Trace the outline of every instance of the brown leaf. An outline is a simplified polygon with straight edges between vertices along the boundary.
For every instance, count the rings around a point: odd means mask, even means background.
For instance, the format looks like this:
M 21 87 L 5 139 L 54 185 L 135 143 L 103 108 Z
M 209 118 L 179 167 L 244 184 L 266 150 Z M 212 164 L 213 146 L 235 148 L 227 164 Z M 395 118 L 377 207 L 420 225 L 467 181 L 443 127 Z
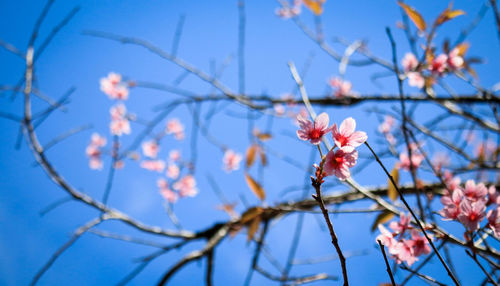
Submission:
M 440 14 L 436 20 L 435 25 L 437 26 L 443 24 L 443 23 L 452 19 L 458 16 L 466 14 L 465 13 L 465 12 L 461 10 L 452 10 L 449 8 L 447 8 Z
M 425 21 L 419 12 L 418 12 L 412 7 L 405 4 L 401 2 L 398 2 L 398 5 L 400 5 L 408 16 L 420 31 L 425 31 L 426 27 L 426 25 Z
M 259 133 L 256 135 L 258 139 L 262 141 L 266 141 L 272 138 L 272 135 L 269 133 Z
M 261 149 L 260 156 L 262 166 L 266 166 L 267 164 L 267 157 L 264 151 L 262 150 Z
M 247 149 L 246 154 L 246 168 L 248 168 L 252 166 L 255 161 L 255 157 L 257 152 L 259 148 L 259 146 L 255 144 L 253 144 Z
M 388 197 L 393 201 L 395 201 L 398 197 L 398 193 L 396 188 L 390 179 L 388 179 L 388 190 L 387 188 Z M 396 166 L 392 169 L 391 174 L 391 175 L 396 183 L 397 185 L 399 182 L 399 170 Z
M 261 217 L 259 216 L 258 216 L 253 219 L 248 227 L 247 236 L 247 242 L 251 241 L 253 238 L 259 227 L 261 221 Z
M 464 42 L 459 44 L 454 48 L 457 48 L 458 50 L 458 54 L 463 57 L 464 57 L 464 56 L 467 51 L 469 47 L 469 43 Z
M 319 15 L 322 14 L 323 10 L 323 4 L 327 1 L 325 0 L 303 0 L 303 4 L 312 11 L 315 15 Z
M 394 216 L 394 215 L 392 212 L 385 210 L 379 214 L 375 220 L 371 228 L 372 233 L 375 230 L 379 224 L 382 224 L 387 222 L 391 220 Z
M 247 184 L 251 190 L 260 200 L 264 200 L 266 196 L 264 189 L 262 188 L 260 184 L 255 181 L 247 172 L 245 175 L 245 177 Z
M 240 224 L 246 224 L 251 221 L 256 217 L 262 214 L 263 210 L 261 207 L 252 207 L 242 214 L 240 221 Z

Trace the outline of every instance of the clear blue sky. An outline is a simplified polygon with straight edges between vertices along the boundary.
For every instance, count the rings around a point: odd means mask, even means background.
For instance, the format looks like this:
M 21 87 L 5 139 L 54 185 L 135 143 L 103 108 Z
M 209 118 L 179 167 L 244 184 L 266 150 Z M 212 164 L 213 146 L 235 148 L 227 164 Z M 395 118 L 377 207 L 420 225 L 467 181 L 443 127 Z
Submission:
M 179 68 L 140 48 L 82 35 L 83 30 L 98 30 L 145 39 L 169 51 L 179 17 L 185 14 L 185 24 L 178 52 L 179 57 L 208 72 L 212 60 L 218 66 L 230 55 L 237 56 L 238 9 L 236 0 L 208 1 L 142 1 L 94 0 L 90 1 L 56 1 L 41 29 L 40 40 L 76 5 L 82 7 L 77 15 L 56 37 L 36 64 L 38 88 L 55 99 L 71 87 L 77 87 L 66 112 L 55 112 L 38 130 L 41 141 L 46 142 L 77 125 L 92 124 L 94 128 L 70 138 L 49 151 L 48 156 L 75 187 L 98 198 L 102 195 L 107 172 L 89 171 L 84 151 L 92 131 L 108 134 L 108 110 L 112 103 L 99 89 L 99 79 L 112 70 L 133 79 L 171 84 L 182 72 Z M 9 120 L 0 121 L 0 285 L 25 285 L 77 227 L 97 215 L 95 211 L 77 202 L 70 202 L 40 218 L 39 210 L 66 195 L 50 181 L 41 168 L 32 166 L 34 159 L 24 140 L 19 150 L 14 149 L 19 126 Z M 286 63 L 292 60 L 300 68 L 314 52 L 311 68 L 304 83 L 311 94 L 322 94 L 326 89 L 326 79 L 338 73 L 338 63 L 326 55 L 290 21 L 280 19 L 273 13 L 279 4 L 274 1 L 246 1 L 246 91 L 253 93 L 266 92 L 275 95 L 290 91 L 294 85 Z M 40 285 L 114 285 L 136 266 L 132 259 L 152 253 L 154 249 L 86 234 L 57 260 L 40 281 Z M 350 1 L 328 0 L 322 17 L 328 42 L 336 35 L 349 40 L 364 39 L 375 54 L 390 60 L 390 47 L 384 28 L 391 27 L 398 43 L 400 59 L 409 48 L 402 32 L 395 27 L 401 15 L 395 1 Z M 198 143 L 198 166 L 196 171 L 200 192 L 198 196 L 181 200 L 174 208 L 186 229 L 201 229 L 216 221 L 228 219 L 225 214 L 214 208 L 219 202 L 206 179 L 208 172 L 214 177 L 230 201 L 239 201 L 238 210 L 243 210 L 239 195 L 243 194 L 252 205 L 258 203 L 245 184 L 242 170 L 227 175 L 222 169 L 222 152 L 201 137 Z M 125 169 L 118 172 L 109 202 L 113 206 L 149 224 L 173 228 L 163 208 L 156 186 L 157 175 L 141 169 L 134 162 L 127 162 Z M 369 255 L 350 258 L 348 264 L 353 285 L 372 285 L 388 281 L 383 262 L 369 229 L 375 215 L 349 214 L 332 219 L 344 251 L 368 250 Z M 25 50 L 33 25 L 46 1 L 0 1 L 0 39 Z M 243 234 L 225 241 L 217 249 L 214 280 L 217 285 L 242 285 L 255 246 L 247 244 Z M 471 44 L 469 54 L 483 57 L 485 63 L 477 67 L 482 86 L 490 87 L 498 81 L 499 47 L 492 14 L 490 10 L 468 39 Z M 237 105 L 231 105 L 213 120 L 211 131 L 219 140 L 242 154 L 249 144 L 246 120 L 233 115 L 246 115 L 245 111 Z M 300 197 L 298 192 L 284 196 L 280 193 L 289 186 L 303 187 L 304 173 L 270 155 L 270 166 L 264 175 L 264 186 L 268 193 L 267 204 Z M 297 258 L 317 257 L 334 253 L 327 233 L 321 229 L 314 215 L 307 214 Z M 286 118 L 274 121 L 275 138 L 268 145 L 304 164 L 308 161 L 309 147 L 292 138 L 296 128 Z M 154 117 L 152 107 L 177 97 L 173 94 L 137 88 L 131 91 L 128 109 L 144 120 Z M 382 87 L 375 86 L 369 78 L 374 72 L 383 71 L 378 67 L 362 68 L 348 67 L 346 77 L 360 93 L 394 92 L 396 87 L 394 77 L 381 79 Z M 285 261 L 297 217 L 291 215 L 272 226 L 268 241 L 274 255 Z M 447 37 L 453 40 L 474 18 L 483 1 L 455 1 L 454 7 L 468 11 L 466 15 L 445 24 L 438 34 L 438 42 Z M 187 247 L 156 259 L 130 285 L 151 285 L 176 260 L 194 247 Z M 363 112 L 369 105 L 353 108 L 335 108 L 326 110 L 337 124 L 348 115 L 358 119 L 358 128 L 366 131 L 375 142 L 376 117 Z M 0 85 L 14 85 L 23 73 L 23 60 L 0 49 Z M 182 143 L 172 140 L 163 142 L 161 156 L 165 158 L 171 148 L 180 148 L 186 157 L 190 158 L 190 111 L 184 106 L 174 111 L 170 117 L 180 117 L 187 126 L 187 139 Z M 172 285 L 199 285 L 204 282 L 204 262 L 191 264 L 175 276 Z M 455 260 L 464 285 L 478 281 L 479 269 L 462 262 L 463 250 L 456 249 Z M 338 261 L 310 266 L 297 266 L 291 274 L 297 275 L 318 272 L 341 276 Z M 408 1 L 428 19 L 432 19 L 448 5 L 447 1 Z M 381 171 L 374 167 L 354 178 L 364 185 L 385 184 Z M 233 90 L 238 90 L 238 65 L 235 57 L 220 79 Z M 21 114 L 23 105 L 19 97 L 11 103 L 8 92 L 0 97 L 1 111 Z M 212 87 L 189 75 L 179 87 L 202 93 L 210 92 Z M 143 236 L 120 223 L 105 222 L 99 229 Z M 436 261 L 424 269 L 428 274 L 448 281 L 440 265 Z M 274 285 L 258 274 L 254 274 L 253 285 Z M 311 12 L 305 10 L 301 17 L 309 25 L 313 24 Z M 255 124 L 262 129 L 266 129 L 266 119 L 261 119 Z M 35 101 L 34 111 L 44 109 L 43 103 Z M 132 124 L 133 134 L 142 129 L 140 125 Z M 457 90 L 471 91 L 457 82 Z M 125 136 L 126 146 L 134 136 Z M 169 243 L 162 238 L 152 237 L 156 241 Z M 420 285 L 420 280 L 414 279 L 412 285 Z M 387 164 L 391 167 L 395 160 L 388 159 Z M 341 185 L 330 190 L 345 190 Z M 261 259 L 264 267 L 270 267 Z

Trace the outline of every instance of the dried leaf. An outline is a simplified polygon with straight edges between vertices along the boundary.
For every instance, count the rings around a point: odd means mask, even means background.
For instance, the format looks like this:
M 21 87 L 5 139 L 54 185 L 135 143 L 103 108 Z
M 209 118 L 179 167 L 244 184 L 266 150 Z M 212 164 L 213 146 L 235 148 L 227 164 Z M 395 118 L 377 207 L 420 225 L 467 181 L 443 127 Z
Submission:
M 247 184 L 251 190 L 260 200 L 264 200 L 266 196 L 264 189 L 262 188 L 260 184 L 255 181 L 250 175 L 246 173 L 245 176 L 245 177 Z
M 371 228 L 372 233 L 376 228 L 377 230 L 378 225 L 381 224 L 385 223 L 391 220 L 394 216 L 394 215 L 392 212 L 385 210 L 378 215 L 373 224 Z
M 263 210 L 261 207 L 252 207 L 242 214 L 240 221 L 241 224 L 246 224 L 252 220 L 256 217 L 262 214 Z
M 303 0 L 303 4 L 312 11 L 315 15 L 319 15 L 322 14 L 323 10 L 323 4 L 327 1 L 325 0 Z
M 464 42 L 459 44 L 454 48 L 457 48 L 458 50 L 458 54 L 463 57 L 467 51 L 469 47 L 469 43 Z
M 257 152 L 259 148 L 259 146 L 255 144 L 253 144 L 247 149 L 246 154 L 246 168 L 248 168 L 252 166 L 255 161 L 255 157 Z
M 478 79 L 478 75 L 477 73 L 472 67 L 468 66 L 467 65 L 467 69 L 466 67 L 468 73 L 473 77 L 476 79 Z
M 259 227 L 261 221 L 261 217 L 259 216 L 258 216 L 253 219 L 248 227 L 247 236 L 247 242 L 251 241 L 253 238 Z
M 443 24 L 443 23 L 452 19 L 458 16 L 466 14 L 465 13 L 465 12 L 461 10 L 452 10 L 449 8 L 447 8 L 440 14 L 436 20 L 435 25 L 437 26 Z
M 420 31 L 425 31 L 426 27 L 426 25 L 425 21 L 419 12 L 418 12 L 412 7 L 405 4 L 401 2 L 398 2 L 398 3 L 403 9 L 408 16 Z
M 267 157 L 264 151 L 262 150 L 261 149 L 260 156 L 262 166 L 266 166 L 267 164 Z
M 398 193 L 396 188 L 390 179 L 388 179 L 388 188 L 387 193 L 388 191 L 388 197 L 393 201 L 395 201 L 398 197 Z M 396 166 L 392 169 L 391 174 L 391 175 L 396 183 L 397 185 L 399 182 L 399 170 Z
M 266 141 L 272 138 L 272 135 L 269 133 L 259 133 L 256 135 L 258 139 L 262 141 Z

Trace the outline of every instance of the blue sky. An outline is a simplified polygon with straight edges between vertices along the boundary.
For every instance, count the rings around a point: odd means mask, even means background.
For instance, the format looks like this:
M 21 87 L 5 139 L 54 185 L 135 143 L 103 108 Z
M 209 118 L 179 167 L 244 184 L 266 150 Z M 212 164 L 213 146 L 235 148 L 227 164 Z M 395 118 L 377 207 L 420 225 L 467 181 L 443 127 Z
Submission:
M 84 151 L 92 132 L 107 134 L 111 102 L 99 89 L 99 79 L 112 70 L 132 79 L 170 84 L 183 73 L 179 68 L 141 48 L 83 35 L 82 30 L 97 30 L 141 38 L 170 51 L 177 21 L 182 14 L 186 17 L 177 55 L 208 73 L 212 61 L 219 67 L 229 55 L 234 57 L 220 79 L 235 92 L 238 88 L 238 67 L 237 62 L 238 24 L 237 1 L 128 1 L 89 1 L 56 1 L 40 31 L 40 40 L 77 4 L 82 9 L 56 37 L 36 64 L 38 88 L 51 97 L 58 98 L 71 87 L 77 87 L 66 112 L 55 112 L 38 130 L 41 142 L 48 142 L 57 135 L 77 126 L 92 124 L 92 129 L 69 138 L 49 151 L 48 156 L 75 187 L 99 199 L 103 193 L 107 172 L 89 171 Z M 31 167 L 34 159 L 24 140 L 19 151 L 15 147 L 19 126 L 11 121 L 0 121 L 0 285 L 23 285 L 29 283 L 36 272 L 76 228 L 97 215 L 95 211 L 76 202 L 70 202 L 41 217 L 38 211 L 66 195 L 53 184 L 39 167 Z M 290 91 L 294 85 L 287 66 L 288 60 L 300 67 L 314 54 L 305 83 L 310 94 L 324 94 L 328 77 L 338 74 L 338 63 L 326 55 L 290 21 L 280 19 L 273 14 L 279 3 L 272 1 L 246 1 L 246 91 L 256 94 L 263 92 L 275 95 Z M 106 285 L 116 283 L 134 268 L 133 259 L 152 253 L 154 249 L 86 234 L 56 261 L 40 281 L 40 285 Z M 322 17 L 328 42 L 335 36 L 351 40 L 366 39 L 371 52 L 390 60 L 390 47 L 384 29 L 390 26 L 397 40 L 400 59 L 409 48 L 403 32 L 395 27 L 401 16 L 395 1 L 348 1 L 328 0 Z M 206 180 L 207 173 L 213 176 L 230 201 L 239 201 L 238 210 L 243 210 L 239 197 L 243 194 L 252 206 L 259 203 L 245 185 L 242 170 L 227 175 L 222 169 L 222 151 L 200 136 L 198 143 L 198 165 L 196 172 L 200 192 L 197 197 L 184 199 L 175 205 L 175 211 L 187 229 L 199 230 L 214 222 L 227 219 L 226 215 L 214 207 L 220 203 Z M 140 169 L 136 163 L 129 161 L 124 170 L 118 171 L 109 204 L 149 224 L 173 228 L 164 210 L 156 188 L 157 175 Z M 348 259 L 352 285 L 371 285 L 388 281 L 383 262 L 369 230 L 374 214 L 347 214 L 332 218 L 342 246 L 347 251 L 367 250 L 369 254 Z M 0 8 L 0 39 L 25 50 L 34 23 L 45 1 L 1 1 Z M 247 272 L 254 247 L 246 244 L 246 235 L 241 234 L 232 239 L 225 240 L 216 253 L 214 281 L 219 285 L 241 285 Z M 469 54 L 483 57 L 485 63 L 477 66 L 481 84 L 489 88 L 498 81 L 499 49 L 492 13 L 489 11 L 468 39 L 471 44 Z M 233 104 L 213 119 L 210 132 L 219 140 L 242 154 L 249 144 L 245 109 Z M 270 165 L 265 172 L 263 183 L 268 193 L 267 204 L 299 198 L 300 192 L 280 195 L 289 186 L 303 187 L 305 173 L 270 155 Z M 268 146 L 307 165 L 310 148 L 293 137 L 296 127 L 287 119 L 276 119 L 273 124 L 274 137 Z M 297 258 L 317 257 L 334 253 L 327 232 L 321 230 L 315 215 L 307 214 Z M 153 107 L 178 97 L 172 94 L 140 88 L 131 90 L 127 108 L 144 120 L 155 116 Z M 348 67 L 346 77 L 360 93 L 390 93 L 396 90 L 395 79 L 390 77 L 380 80 L 382 87 L 374 86 L 369 77 L 382 70 L 378 67 L 360 68 Z M 274 255 L 285 261 L 297 216 L 289 216 L 274 224 L 267 240 Z M 467 14 L 447 23 L 438 32 L 438 43 L 447 37 L 453 39 L 470 23 L 481 6 L 481 1 L 455 1 L 454 7 L 465 10 Z M 334 108 L 326 110 L 337 124 L 347 116 L 355 116 L 360 130 L 366 130 L 371 138 L 375 138 L 376 117 L 365 112 L 369 104 L 353 108 Z M 130 285 L 153 284 L 168 267 L 197 244 L 165 255 L 154 261 Z M 187 159 L 190 155 L 191 111 L 184 105 L 175 110 L 168 118 L 179 117 L 187 127 L 187 139 L 181 143 L 170 138 L 163 142 L 160 157 L 166 157 L 170 149 L 179 148 Z M 0 85 L 14 85 L 23 73 L 23 60 L 0 49 Z M 191 264 L 175 276 L 172 285 L 200 285 L 204 278 L 205 261 Z M 456 249 L 455 260 L 464 285 L 478 281 L 479 270 L 462 261 L 464 257 L 462 250 Z M 292 272 L 295 276 L 318 271 L 340 276 L 339 262 L 334 261 L 311 266 L 297 266 Z M 446 1 L 409 1 L 428 19 L 432 19 L 447 6 Z M 366 185 L 386 184 L 381 170 L 373 166 L 354 179 Z M 179 86 L 200 93 L 209 93 L 212 87 L 189 75 Z M 22 114 L 21 96 L 10 102 L 8 93 L 1 96 L 1 111 Z M 120 223 L 105 222 L 99 229 L 145 237 Z M 430 275 L 447 280 L 438 261 L 423 269 Z M 274 285 L 258 274 L 254 274 L 253 285 Z M 311 26 L 314 18 L 308 10 L 300 17 Z M 451 81 L 459 91 L 470 92 L 470 88 L 459 82 Z M 267 118 L 256 120 L 256 126 L 265 130 Z M 44 110 L 43 102 L 35 101 L 34 110 Z M 434 109 L 423 107 L 417 115 L 423 116 Z M 132 124 L 133 135 L 142 130 L 140 125 Z M 152 237 L 156 242 L 169 243 L 164 238 Z M 125 144 L 132 142 L 133 136 L 125 136 Z M 459 232 L 459 227 L 450 223 L 451 230 Z M 339 185 L 328 191 L 346 190 Z M 390 109 L 392 104 L 383 104 L 380 108 Z M 395 160 L 387 159 L 386 164 L 391 167 Z M 339 52 L 343 46 L 332 44 Z M 415 278 L 412 285 L 421 285 Z M 202 113 L 209 109 L 204 105 Z

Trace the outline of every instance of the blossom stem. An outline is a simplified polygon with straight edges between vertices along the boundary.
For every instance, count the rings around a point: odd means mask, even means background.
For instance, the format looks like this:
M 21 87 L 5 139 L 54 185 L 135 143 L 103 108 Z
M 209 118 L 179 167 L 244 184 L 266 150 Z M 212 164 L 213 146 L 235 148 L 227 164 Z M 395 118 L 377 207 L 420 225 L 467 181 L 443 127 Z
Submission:
M 316 145 L 319 151 L 321 158 L 322 160 L 323 158 L 323 156 L 320 145 Z

